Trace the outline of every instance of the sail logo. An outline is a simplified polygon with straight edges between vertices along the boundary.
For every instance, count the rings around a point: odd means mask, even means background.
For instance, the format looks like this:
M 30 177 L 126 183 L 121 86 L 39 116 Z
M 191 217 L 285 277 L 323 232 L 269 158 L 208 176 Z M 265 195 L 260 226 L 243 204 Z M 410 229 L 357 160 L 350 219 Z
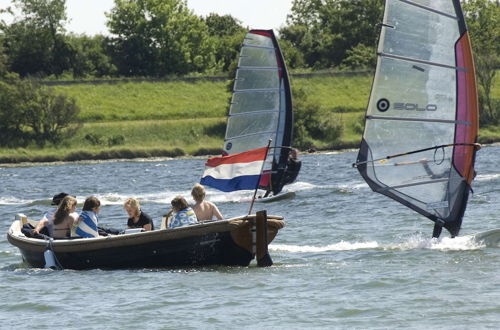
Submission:
M 437 105 L 433 104 L 428 104 L 424 106 L 419 106 L 419 104 L 413 103 L 405 103 L 397 102 L 395 103 L 394 104 L 394 109 L 396 110 L 411 111 L 436 111 L 437 109 Z
M 437 111 L 438 108 L 436 104 L 428 104 L 424 106 L 421 106 L 417 103 L 413 103 L 395 102 L 393 108 L 394 110 L 411 111 Z M 376 106 L 379 111 L 382 112 L 388 111 L 391 105 L 390 101 L 384 98 L 378 100 Z

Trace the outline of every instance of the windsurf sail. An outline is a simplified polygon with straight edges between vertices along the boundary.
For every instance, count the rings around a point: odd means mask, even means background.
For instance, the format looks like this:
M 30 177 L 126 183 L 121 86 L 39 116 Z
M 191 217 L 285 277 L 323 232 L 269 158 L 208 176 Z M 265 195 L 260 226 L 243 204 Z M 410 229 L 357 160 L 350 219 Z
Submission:
M 291 144 L 293 119 L 291 89 L 285 63 L 276 38 L 272 30 L 250 30 L 245 37 L 241 50 L 234 84 L 231 104 L 227 124 L 223 151 L 229 155 L 263 147 L 272 139 L 271 148 L 265 164 L 264 171 L 260 184 L 264 188 L 271 190 L 276 194 L 280 192 L 283 186 L 282 179 L 286 165 Z
M 379 42 L 377 66 L 366 115 L 365 128 L 356 165 L 360 173 L 373 191 L 386 195 L 435 222 L 433 237 L 438 237 L 443 226 L 449 231 L 452 237 L 458 235 L 467 203 L 471 183 L 475 175 L 474 167 L 475 155 L 477 149 L 478 109 L 474 66 L 469 38 L 459 0 L 386 0 L 384 15 Z

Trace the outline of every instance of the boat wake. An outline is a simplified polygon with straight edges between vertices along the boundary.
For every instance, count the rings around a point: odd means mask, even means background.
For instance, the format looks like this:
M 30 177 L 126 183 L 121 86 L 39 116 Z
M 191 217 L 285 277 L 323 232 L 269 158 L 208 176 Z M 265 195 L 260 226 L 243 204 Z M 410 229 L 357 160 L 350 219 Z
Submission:
M 269 245 L 269 250 L 277 252 L 304 253 L 313 253 L 335 251 L 342 251 L 365 250 L 371 249 L 380 250 L 399 250 L 403 251 L 412 250 L 427 250 L 450 251 L 458 251 L 477 250 L 485 248 L 500 247 L 500 230 L 494 231 L 494 235 L 487 235 L 487 232 L 453 238 L 446 237 L 441 239 L 429 238 L 424 238 L 420 236 L 415 236 L 408 238 L 405 242 L 384 244 L 375 241 L 359 242 L 350 242 L 342 241 L 338 243 L 322 246 L 274 244 Z

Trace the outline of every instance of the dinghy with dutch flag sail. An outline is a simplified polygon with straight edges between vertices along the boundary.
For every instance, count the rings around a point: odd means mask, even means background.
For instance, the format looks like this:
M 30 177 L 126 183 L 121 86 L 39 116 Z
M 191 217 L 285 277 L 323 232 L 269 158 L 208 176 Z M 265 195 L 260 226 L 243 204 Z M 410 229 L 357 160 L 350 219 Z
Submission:
M 271 149 L 265 164 L 264 171 L 260 184 L 261 188 L 271 191 L 275 195 L 281 192 L 284 184 L 283 177 L 285 171 L 291 144 L 293 119 L 292 108 L 292 99 L 288 75 L 284 60 L 276 38 L 272 30 L 250 30 L 244 38 L 235 79 L 227 124 L 223 150 L 225 154 L 230 155 L 264 147 L 272 140 Z
M 477 143 L 478 121 L 478 108 L 474 68 L 470 42 L 459 0 L 386 0 L 384 16 L 378 48 L 378 60 L 366 117 L 365 128 L 359 152 L 355 165 L 372 190 L 387 196 L 425 216 L 435 223 L 433 237 L 439 237 L 443 227 L 449 231 L 452 237 L 458 235 L 467 203 L 471 184 L 475 174 L 474 168 L 475 154 L 479 147 Z

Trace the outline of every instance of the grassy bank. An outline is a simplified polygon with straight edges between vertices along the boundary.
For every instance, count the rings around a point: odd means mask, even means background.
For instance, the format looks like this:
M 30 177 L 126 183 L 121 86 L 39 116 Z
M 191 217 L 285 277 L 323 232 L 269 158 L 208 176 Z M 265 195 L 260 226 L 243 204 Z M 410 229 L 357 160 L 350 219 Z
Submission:
M 184 155 L 203 155 L 220 153 L 224 137 L 226 118 L 231 95 L 228 81 L 202 81 L 190 82 L 176 81 L 174 82 L 129 82 L 102 84 L 75 84 L 52 87 L 57 91 L 74 97 L 81 108 L 80 118 L 84 124 L 76 135 L 57 146 L 47 146 L 42 149 L 32 146 L 15 149 L 0 149 L 0 163 L 7 163 L 29 161 L 43 161 L 151 157 L 155 156 L 172 157 Z M 329 76 L 292 78 L 292 88 L 304 90 L 309 99 L 317 103 L 323 113 L 342 123 L 343 131 L 340 140 L 333 143 L 326 141 L 316 141 L 316 148 L 321 149 L 335 149 L 357 147 L 361 136 L 362 122 L 370 91 L 372 76 L 368 74 L 353 76 Z M 480 130 L 481 143 L 500 141 L 500 129 L 493 127 Z M 497 79 L 494 95 L 500 99 L 500 79 Z

